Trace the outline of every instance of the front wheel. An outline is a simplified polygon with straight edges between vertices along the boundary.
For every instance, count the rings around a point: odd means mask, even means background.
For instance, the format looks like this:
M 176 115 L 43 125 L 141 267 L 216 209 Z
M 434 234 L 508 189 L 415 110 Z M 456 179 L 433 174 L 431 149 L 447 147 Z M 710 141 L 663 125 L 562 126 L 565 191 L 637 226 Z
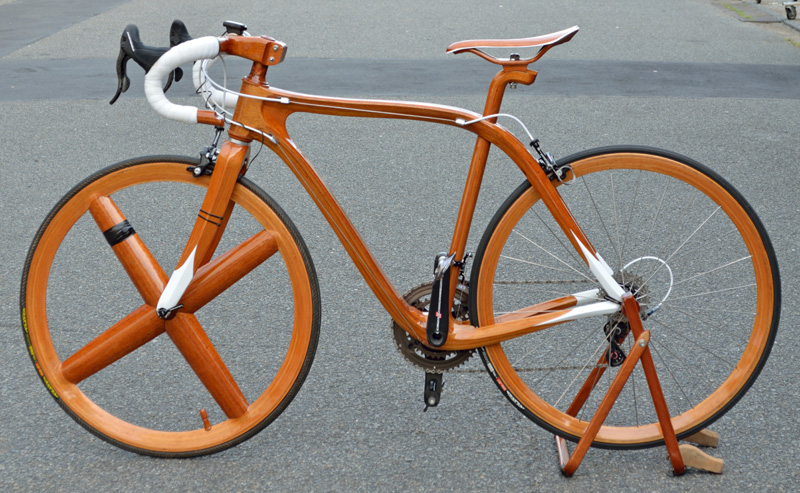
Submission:
M 733 187 L 705 166 L 673 153 L 645 148 L 606 148 L 575 154 L 558 163 L 571 165 L 573 182 L 558 189 L 583 231 L 614 272 L 615 279 L 635 295 L 643 309 L 644 327 L 652 332 L 650 347 L 676 433 L 683 438 L 709 425 L 731 408 L 753 383 L 767 359 L 776 334 L 780 304 L 780 282 L 775 255 L 764 228 L 749 205 Z M 585 430 L 631 344 L 624 318 L 614 315 L 569 322 L 480 350 L 481 358 L 500 389 L 521 412 L 555 434 L 577 441 Z M 496 317 L 553 299 L 598 287 L 595 280 L 528 183 L 523 183 L 498 210 L 479 244 L 471 280 L 471 318 L 480 326 L 492 324 Z M 641 366 L 637 365 L 592 445 L 613 448 L 640 448 L 664 443 Z M 583 405 L 578 405 L 581 388 L 595 388 Z
M 185 306 L 166 322 L 156 315 L 155 303 L 187 240 L 210 180 L 208 176 L 196 178 L 186 168 L 198 164 L 190 158 L 159 156 L 126 161 L 102 170 L 76 186 L 54 207 L 35 236 L 23 272 L 21 291 L 22 321 L 30 355 L 46 388 L 67 413 L 95 435 L 126 450 L 162 457 L 190 457 L 220 451 L 250 438 L 277 417 L 297 393 L 313 360 L 319 332 L 319 293 L 315 272 L 305 245 L 291 221 L 264 191 L 242 177 L 235 187 L 230 205 L 231 215 L 214 258 L 200 268 L 180 302 Z

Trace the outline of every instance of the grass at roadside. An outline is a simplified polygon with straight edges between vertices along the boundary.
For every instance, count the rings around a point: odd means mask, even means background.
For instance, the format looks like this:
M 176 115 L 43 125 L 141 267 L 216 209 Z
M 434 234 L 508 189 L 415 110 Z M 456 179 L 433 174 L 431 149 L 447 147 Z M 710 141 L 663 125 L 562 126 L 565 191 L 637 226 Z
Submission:
M 745 19 L 749 19 L 753 18 L 749 15 L 736 8 L 729 4 L 725 3 L 721 4 L 727 9 L 732 11 L 736 13 L 738 15 Z

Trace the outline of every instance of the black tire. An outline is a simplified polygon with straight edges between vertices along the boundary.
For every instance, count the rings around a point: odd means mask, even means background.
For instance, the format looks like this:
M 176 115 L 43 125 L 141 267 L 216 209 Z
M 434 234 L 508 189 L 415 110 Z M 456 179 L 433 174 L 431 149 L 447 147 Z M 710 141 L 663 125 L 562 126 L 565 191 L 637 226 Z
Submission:
M 558 161 L 572 167 L 575 184 L 558 188 L 584 232 L 615 272 L 619 281 L 640 288 L 641 305 L 652 312 L 644 322 L 652 337 L 650 346 L 676 431 L 681 438 L 701 430 L 730 410 L 752 385 L 767 360 L 778 327 L 780 307 L 780 282 L 776 258 L 766 231 L 751 207 L 731 185 L 705 166 L 677 154 L 649 148 L 619 147 L 585 151 Z M 478 247 L 470 284 L 471 321 L 481 327 L 492 323 L 496 314 L 518 310 L 550 299 L 598 287 L 593 278 L 527 182 L 512 193 L 493 218 Z M 565 414 L 575 394 L 609 346 L 604 328 L 619 322 L 609 317 L 594 317 L 571 322 L 479 350 L 487 369 L 500 390 L 523 414 L 553 433 L 577 442 L 616 370 L 610 367 L 577 418 Z M 641 369 L 637 367 L 592 445 L 610 448 L 642 448 L 663 443 Z M 627 354 L 632 337 L 627 337 L 622 346 Z
M 64 361 L 133 310 L 148 311 L 99 229 L 86 209 L 101 196 L 111 196 L 167 274 L 171 273 L 192 228 L 210 177 L 193 178 L 187 167 L 197 165 L 197 159 L 175 156 L 150 156 L 122 162 L 95 173 L 68 192 L 50 212 L 34 238 L 23 271 L 21 290 L 22 323 L 30 356 L 46 388 L 65 412 L 97 437 L 129 451 L 160 457 L 190 457 L 219 452 L 249 439 L 273 421 L 297 394 L 312 364 L 319 335 L 320 315 L 319 289 L 313 263 L 298 230 L 278 205 L 260 187 L 241 177 L 232 197 L 236 204 L 217 252 L 229 251 L 248 238 L 257 238 L 275 252 L 262 254 L 266 259 L 232 286 L 186 316 L 196 316 L 248 403 L 244 415 L 229 420 L 166 336 L 157 336 L 121 359 L 74 384 L 63 375 Z M 205 431 L 200 409 L 207 410 L 210 431 Z

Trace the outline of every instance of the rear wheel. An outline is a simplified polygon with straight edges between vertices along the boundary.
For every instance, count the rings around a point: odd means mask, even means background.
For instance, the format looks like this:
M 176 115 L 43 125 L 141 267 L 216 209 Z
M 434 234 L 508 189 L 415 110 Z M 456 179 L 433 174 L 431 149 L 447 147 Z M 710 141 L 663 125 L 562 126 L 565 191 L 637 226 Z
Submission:
M 210 178 L 195 178 L 186 168 L 198 163 L 188 158 L 159 156 L 123 162 L 96 173 L 71 190 L 52 210 L 35 236 L 24 268 L 21 291 L 22 320 L 31 358 L 45 386 L 66 412 L 95 435 L 122 448 L 144 454 L 167 457 L 188 457 L 217 452 L 250 438 L 277 417 L 297 393 L 313 360 L 319 332 L 319 294 L 314 268 L 301 237 L 285 214 L 264 192 L 243 177 L 233 189 L 233 210 L 215 258 L 198 271 L 181 301 L 186 306 L 167 322 L 156 316 L 152 293 L 161 291 L 188 238 Z M 114 216 L 120 223 L 109 229 L 101 218 Z
M 738 401 L 753 383 L 769 355 L 778 324 L 780 303 L 779 278 L 774 252 L 762 224 L 740 194 L 711 170 L 684 157 L 658 150 L 638 148 L 605 148 L 578 154 L 558 162 L 571 165 L 573 182 L 558 189 L 584 232 L 612 269 L 618 282 L 636 295 L 645 315 L 644 327 L 652 332 L 650 346 L 675 430 L 681 437 L 694 433 L 720 417 Z M 617 371 L 607 360 L 621 363 L 612 339 L 618 340 L 622 355 L 628 353 L 632 340 L 620 315 L 581 319 L 479 350 L 498 387 L 522 413 L 554 433 L 572 440 L 579 439 Z M 472 318 L 480 326 L 492 324 L 497 317 L 552 299 L 598 287 L 596 281 L 542 204 L 535 190 L 526 183 L 516 190 L 495 215 L 478 248 L 470 286 Z M 636 367 L 594 442 L 595 447 L 636 448 L 661 444 L 663 439 L 640 364 Z M 583 385 L 596 387 L 579 411 L 572 404 Z

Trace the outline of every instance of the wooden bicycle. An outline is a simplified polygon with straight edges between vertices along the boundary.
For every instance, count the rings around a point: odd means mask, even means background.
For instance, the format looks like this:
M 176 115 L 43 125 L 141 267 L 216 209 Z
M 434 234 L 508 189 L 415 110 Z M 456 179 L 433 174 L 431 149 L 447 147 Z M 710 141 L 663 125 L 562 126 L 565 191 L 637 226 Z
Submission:
M 776 258 L 765 229 L 742 195 L 711 169 L 673 152 L 641 147 L 613 147 L 590 150 L 556 160 L 529 134 L 530 148 L 497 121 L 506 86 L 532 84 L 538 74 L 528 66 L 578 33 L 578 27 L 527 39 L 462 41 L 449 46 L 448 53 L 473 53 L 501 69 L 491 81 L 483 113 L 434 104 L 324 97 L 286 91 L 267 84 L 267 69 L 284 61 L 287 46 L 273 38 L 249 36 L 244 25 L 226 22 L 226 35 L 193 39 L 177 20 L 171 35 L 172 49 L 142 45 L 135 26 L 127 26 L 121 39 L 118 95 L 127 89 L 126 63 L 131 58 L 146 69 L 145 92 L 157 113 L 177 121 L 216 126 L 215 141 L 196 158 L 153 156 L 124 161 L 95 173 L 73 188 L 49 213 L 33 240 L 24 268 L 21 290 L 22 323 L 33 363 L 47 389 L 65 411 L 93 434 L 126 450 L 162 457 L 188 457 L 218 452 L 250 438 L 274 420 L 297 394 L 310 368 L 319 338 L 320 299 L 314 265 L 298 230 L 271 197 L 246 177 L 252 144 L 267 148 L 286 164 L 325 217 L 366 282 L 394 322 L 394 336 L 403 355 L 426 371 L 424 398 L 428 407 L 440 403 L 442 375 L 477 351 L 498 388 L 519 411 L 559 437 L 563 472 L 572 475 L 589 446 L 629 449 L 666 444 L 676 473 L 685 467 L 676 441 L 699 433 L 729 410 L 752 385 L 769 355 L 779 322 L 780 284 Z M 289 135 L 287 119 L 297 113 L 350 117 L 411 120 L 455 127 L 477 136 L 449 249 L 435 257 L 432 280 L 404 295 L 396 289 L 326 185 Z M 491 145 L 508 155 L 525 179 L 498 210 L 479 243 L 471 268 L 466 243 Z M 181 77 L 180 66 L 194 61 L 193 80 L 208 109 L 176 105 L 167 100 L 161 83 Z M 238 93 L 212 82 L 207 67 L 222 54 L 253 61 Z M 489 49 L 536 49 L 531 57 L 495 58 Z M 570 459 L 563 439 L 579 442 Z M 164 262 L 178 266 L 170 276 L 162 269 Z M 229 138 L 218 142 L 225 127 Z

